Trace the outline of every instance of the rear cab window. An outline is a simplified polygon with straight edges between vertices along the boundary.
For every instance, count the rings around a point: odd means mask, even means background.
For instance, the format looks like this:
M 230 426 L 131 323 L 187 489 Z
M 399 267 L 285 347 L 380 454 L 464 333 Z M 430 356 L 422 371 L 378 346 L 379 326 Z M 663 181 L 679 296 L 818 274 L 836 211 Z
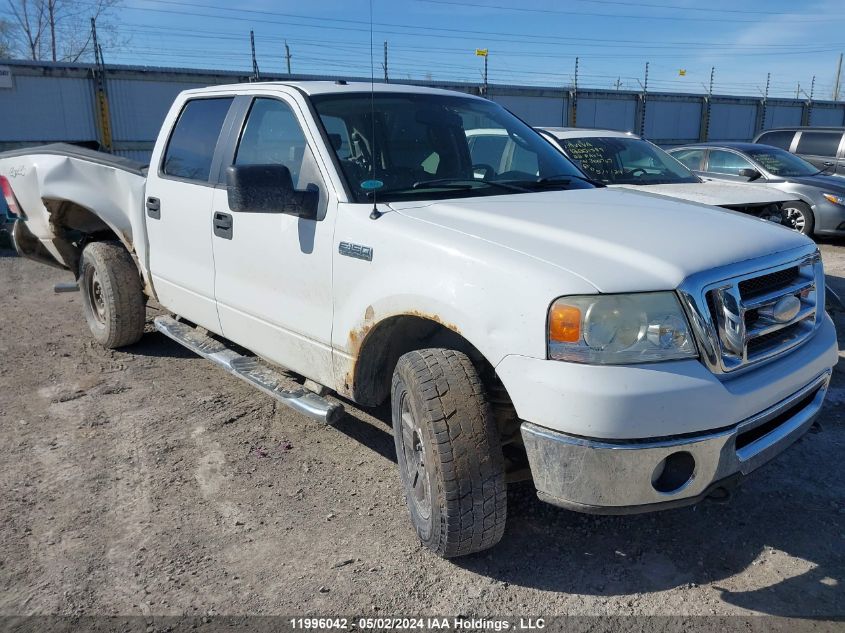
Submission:
M 161 175 L 201 182 L 208 181 L 213 158 L 225 118 L 233 101 L 233 97 L 195 99 L 187 101 L 171 133 L 161 167 Z

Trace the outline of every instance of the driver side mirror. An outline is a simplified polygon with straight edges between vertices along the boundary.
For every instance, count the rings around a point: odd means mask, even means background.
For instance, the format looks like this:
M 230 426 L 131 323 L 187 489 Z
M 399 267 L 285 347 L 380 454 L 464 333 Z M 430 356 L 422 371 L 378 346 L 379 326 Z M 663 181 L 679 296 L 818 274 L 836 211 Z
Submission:
M 738 175 L 742 177 L 748 178 L 749 182 L 759 179 L 763 175 L 755 169 L 751 168 L 744 168 L 739 170 Z
M 233 165 L 227 168 L 227 188 L 229 208 L 235 212 L 260 213 L 283 213 L 306 219 L 317 219 L 319 192 L 315 187 L 304 190 L 295 190 L 290 171 L 286 166 L 279 164 L 265 164 L 263 165 Z

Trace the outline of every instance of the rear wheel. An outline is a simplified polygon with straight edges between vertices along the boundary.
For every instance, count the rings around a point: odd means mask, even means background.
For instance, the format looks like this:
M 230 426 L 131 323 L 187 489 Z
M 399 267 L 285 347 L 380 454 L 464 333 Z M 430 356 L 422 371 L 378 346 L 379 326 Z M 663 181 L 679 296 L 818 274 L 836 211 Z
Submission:
M 808 236 L 812 236 L 814 231 L 814 216 L 812 211 L 809 206 L 802 202 L 789 202 L 784 204 L 783 209 L 783 213 L 787 226 Z
M 412 522 L 422 543 L 437 554 L 447 558 L 469 554 L 492 547 L 502 538 L 506 519 L 506 488 L 504 463 L 498 431 L 484 388 L 472 363 L 464 353 L 444 349 L 427 349 L 402 355 L 397 365 L 392 382 L 392 417 L 398 465 Z
M 143 334 L 145 319 L 145 299 L 138 269 L 126 249 L 118 242 L 93 242 L 84 248 L 80 264 L 79 281 L 86 321 L 93 336 L 101 345 L 112 349 L 130 345 L 138 341 Z

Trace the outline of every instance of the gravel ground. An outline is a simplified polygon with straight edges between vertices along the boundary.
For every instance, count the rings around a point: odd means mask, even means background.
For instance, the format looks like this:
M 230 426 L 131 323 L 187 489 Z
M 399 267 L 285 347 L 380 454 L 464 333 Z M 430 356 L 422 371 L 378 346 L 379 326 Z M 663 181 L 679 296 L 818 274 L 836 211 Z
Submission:
M 632 517 L 593 517 L 563 511 L 538 502 L 529 483 L 510 486 L 508 528 L 501 544 L 490 551 L 448 563 L 422 550 L 409 524 L 400 489 L 387 411 L 362 411 L 348 404 L 348 416 L 335 428 L 325 427 L 287 409 L 151 330 L 139 344 L 119 353 L 98 348 L 86 331 L 78 294 L 53 294 L 53 283 L 70 280 L 68 274 L 10 256 L 0 257 L 0 447 L 0 614 L 126 615 L 291 614 L 411 615 L 416 614 L 524 614 L 547 617 L 556 614 L 723 615 L 756 613 L 803 617 L 845 616 L 845 371 L 840 361 L 822 420 L 825 432 L 808 436 L 745 483 L 728 504 L 703 503 L 696 507 Z M 845 298 L 845 242 L 822 244 L 830 281 Z

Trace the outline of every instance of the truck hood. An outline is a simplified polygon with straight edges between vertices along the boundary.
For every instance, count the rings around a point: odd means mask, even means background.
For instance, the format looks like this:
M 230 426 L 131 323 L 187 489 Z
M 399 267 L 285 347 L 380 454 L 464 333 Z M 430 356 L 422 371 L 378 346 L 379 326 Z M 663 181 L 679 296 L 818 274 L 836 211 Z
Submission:
M 786 201 L 792 199 L 789 195 L 775 189 L 758 185 L 727 182 L 708 181 L 697 183 L 678 183 L 654 185 L 616 185 L 615 188 L 635 190 L 692 202 L 717 206 L 728 206 L 732 207 L 748 205 L 761 205 Z
M 526 256 L 581 277 L 601 292 L 674 290 L 689 275 L 709 269 L 807 245 L 810 241 L 805 237 L 784 227 L 736 212 L 671 200 L 660 196 L 616 189 L 604 189 L 560 191 L 426 202 L 393 202 L 389 205 L 403 216 L 522 253 Z M 449 239 L 460 249 L 460 241 L 444 234 L 444 240 Z

